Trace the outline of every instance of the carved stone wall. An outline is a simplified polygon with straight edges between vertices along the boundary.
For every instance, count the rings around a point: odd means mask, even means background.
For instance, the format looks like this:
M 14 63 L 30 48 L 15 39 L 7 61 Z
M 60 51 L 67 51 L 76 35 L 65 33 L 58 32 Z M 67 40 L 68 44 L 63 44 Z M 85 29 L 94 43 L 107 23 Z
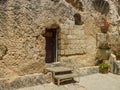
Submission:
M 46 28 L 56 28 L 56 24 L 57 25 L 59 26 L 58 35 L 58 46 L 57 50 L 58 54 L 58 61 L 62 61 L 63 62 L 68 66 L 77 67 L 90 66 L 95 65 L 96 49 L 96 34 L 101 31 L 100 30 L 100 26 L 102 22 L 102 17 L 104 16 L 93 7 L 93 2 L 91 2 L 95 0 L 0 0 L 0 73 L 0 77 L 8 77 L 13 75 L 23 75 L 38 72 L 38 73 L 43 71 L 45 67 L 45 58 L 46 54 L 45 47 L 45 42 L 46 44 L 45 38 L 43 35 L 45 32 Z M 110 10 L 107 12 L 106 17 L 112 24 L 110 26 L 110 33 L 118 31 L 117 30 L 116 21 L 119 17 L 116 5 L 113 1 L 114 0 L 106 0 L 109 5 Z M 75 20 L 74 16 L 76 13 L 80 14 L 80 19 L 79 17 L 81 23 L 79 25 L 75 25 Z

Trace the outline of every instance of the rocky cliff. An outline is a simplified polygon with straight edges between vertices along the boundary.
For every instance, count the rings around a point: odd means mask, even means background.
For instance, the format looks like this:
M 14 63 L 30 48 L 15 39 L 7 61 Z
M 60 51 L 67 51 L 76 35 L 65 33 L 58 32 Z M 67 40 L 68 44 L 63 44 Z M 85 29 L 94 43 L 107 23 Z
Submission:
M 119 28 L 120 8 L 120 0 L 0 0 L 0 77 L 5 77 L 9 76 L 13 74 L 21 75 L 38 72 L 42 72 L 45 66 L 45 58 L 46 54 L 45 49 L 45 38 L 43 35 L 46 29 L 50 28 L 54 28 L 55 25 L 58 25 L 60 27 L 58 31 L 58 60 L 64 62 L 68 64 L 68 66 L 79 66 L 79 67 L 95 65 L 96 51 L 96 34 L 101 31 L 100 30 L 100 26 L 104 23 L 102 23 L 102 19 L 105 18 L 111 23 L 110 26 L 108 34 L 109 33 L 118 33 L 120 29 Z

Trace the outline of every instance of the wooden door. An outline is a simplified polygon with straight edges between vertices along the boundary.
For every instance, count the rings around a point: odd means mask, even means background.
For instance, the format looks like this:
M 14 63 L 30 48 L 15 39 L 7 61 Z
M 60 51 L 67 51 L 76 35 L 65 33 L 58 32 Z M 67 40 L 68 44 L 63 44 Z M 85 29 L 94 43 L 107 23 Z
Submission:
M 52 30 L 48 30 L 50 31 L 46 31 L 46 59 L 45 57 L 46 63 L 50 63 L 55 62 L 56 58 L 56 31 L 54 30 L 55 31 Z

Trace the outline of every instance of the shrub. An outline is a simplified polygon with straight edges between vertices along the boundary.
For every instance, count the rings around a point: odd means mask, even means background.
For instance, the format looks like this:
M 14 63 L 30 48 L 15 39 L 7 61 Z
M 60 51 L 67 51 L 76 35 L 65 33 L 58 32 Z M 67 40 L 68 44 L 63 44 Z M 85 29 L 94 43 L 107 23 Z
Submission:
M 99 65 L 99 68 L 103 70 L 106 69 L 107 69 L 111 66 L 110 65 L 106 63 L 103 63 Z
M 106 63 L 103 63 L 99 65 L 99 70 L 100 72 L 105 74 L 109 72 L 108 71 L 110 67 L 110 65 Z
M 109 50 L 111 48 L 109 44 L 105 42 L 103 43 L 99 46 L 99 49 L 104 50 Z

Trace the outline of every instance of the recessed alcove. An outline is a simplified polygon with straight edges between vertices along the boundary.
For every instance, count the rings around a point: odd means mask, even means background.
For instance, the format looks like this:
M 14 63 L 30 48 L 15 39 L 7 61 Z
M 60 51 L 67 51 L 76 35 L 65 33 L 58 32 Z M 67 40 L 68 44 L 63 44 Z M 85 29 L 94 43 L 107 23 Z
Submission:
M 100 12 L 102 14 L 106 14 L 104 15 L 108 14 L 110 7 L 108 2 L 104 0 L 94 0 L 93 3 L 93 7 L 94 7 L 96 11 Z
M 82 25 L 83 23 L 81 19 L 81 15 L 79 13 L 75 13 L 74 16 L 75 21 L 75 25 Z
M 6 3 L 8 1 L 6 0 L 0 0 L 0 4 L 2 5 Z
M 66 2 L 71 4 L 71 5 L 77 9 L 80 9 L 78 10 L 83 11 L 83 6 L 82 2 L 81 2 L 78 0 L 65 0 Z

